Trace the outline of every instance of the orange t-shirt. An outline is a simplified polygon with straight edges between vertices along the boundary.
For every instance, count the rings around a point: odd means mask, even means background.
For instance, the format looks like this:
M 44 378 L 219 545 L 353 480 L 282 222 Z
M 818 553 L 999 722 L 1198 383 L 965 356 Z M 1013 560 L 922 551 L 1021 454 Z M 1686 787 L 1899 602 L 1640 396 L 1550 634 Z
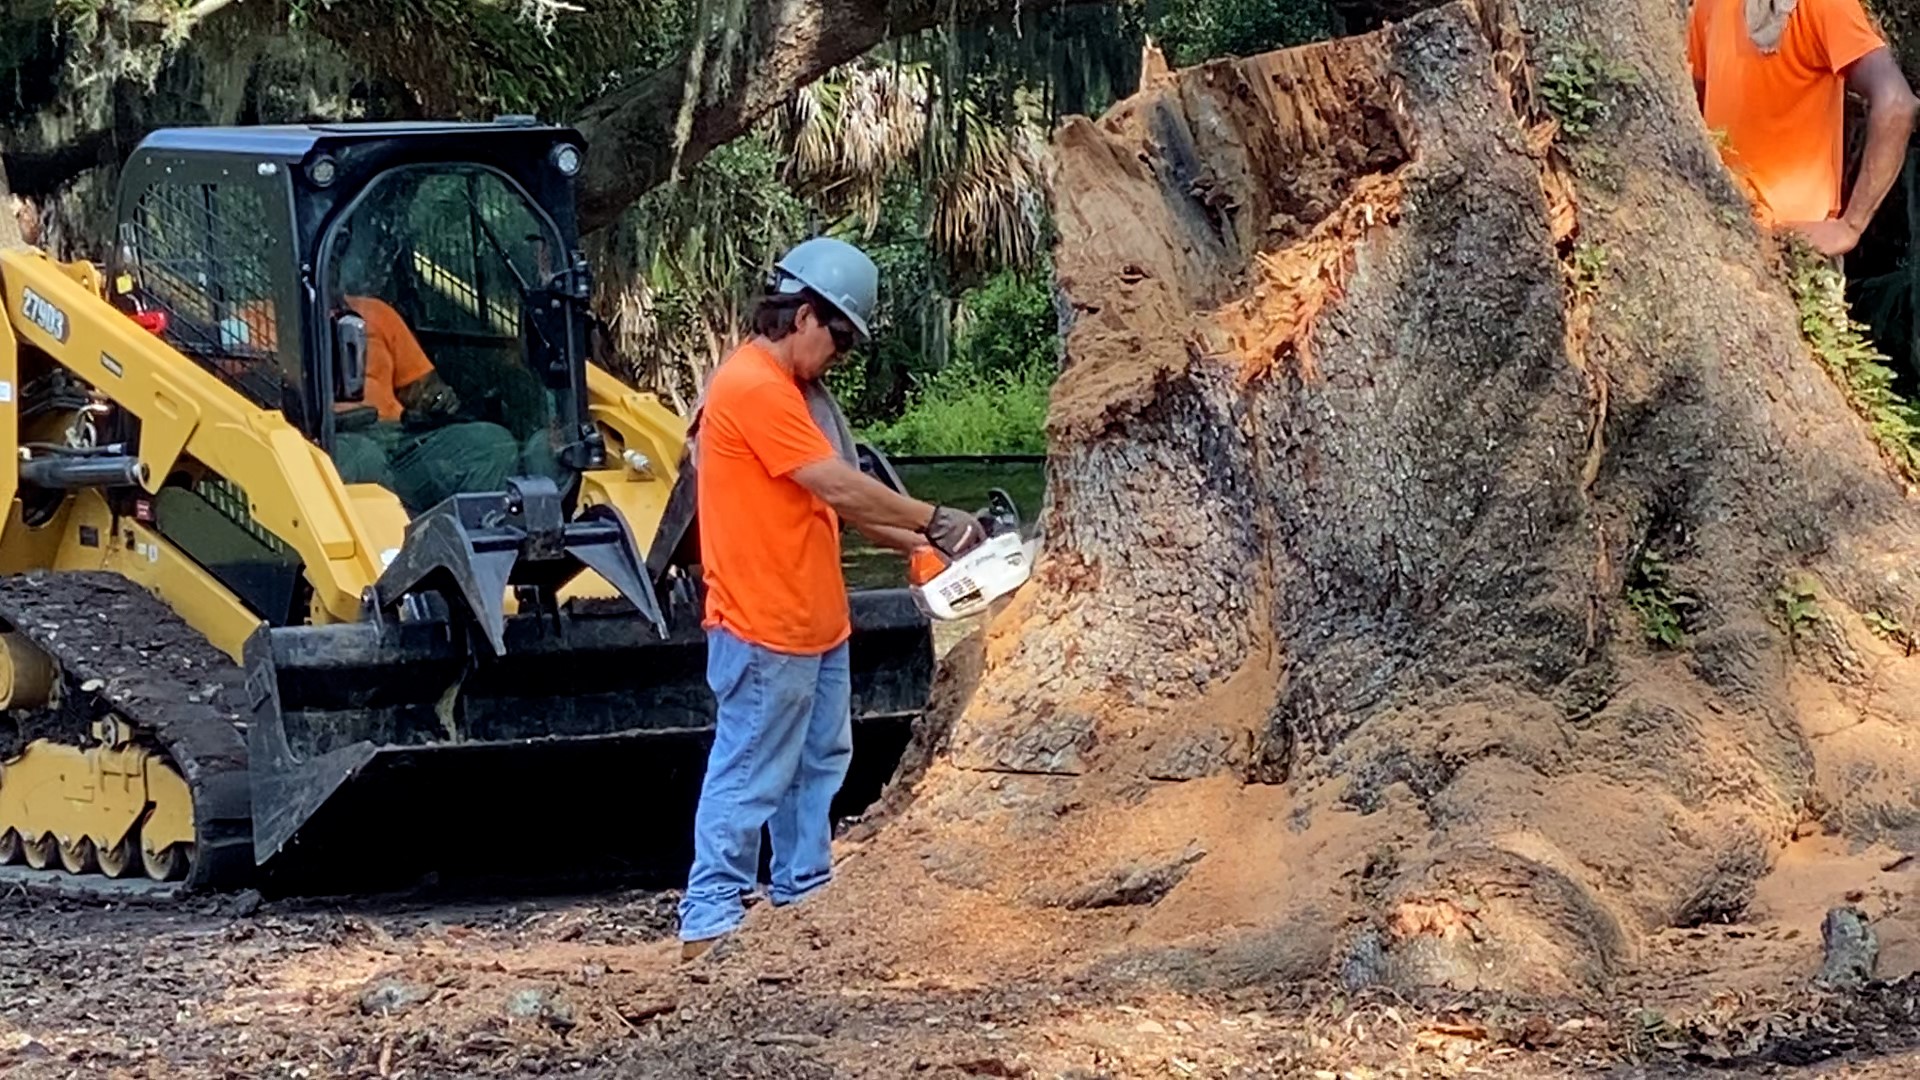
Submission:
M 1762 53 L 1747 29 L 1744 0 L 1695 0 L 1690 22 L 1689 53 L 1695 80 L 1705 85 L 1704 113 L 1708 127 L 1725 131 L 1727 165 L 1747 179 L 1763 201 L 1762 214 L 1774 223 L 1825 220 L 1842 212 L 1845 71 L 1857 61 L 1885 44 L 1858 0 L 1800 0 L 1789 16 L 1775 52 Z
M 433 372 L 434 368 L 403 318 L 388 304 L 375 298 L 352 296 L 347 298 L 348 305 L 366 322 L 367 336 L 366 376 L 364 395 L 365 403 L 373 405 L 382 420 L 395 421 L 401 419 L 405 409 L 396 397 L 397 389 L 405 387 Z
M 835 456 L 835 451 L 810 414 L 800 387 L 770 352 L 750 342 L 737 349 L 717 370 L 706 392 L 697 439 L 697 509 L 703 574 L 707 588 L 705 627 L 722 627 L 744 640 L 779 652 L 813 656 L 827 651 L 850 638 L 850 617 L 840 559 L 839 522 L 834 510 L 790 477 L 794 469 Z

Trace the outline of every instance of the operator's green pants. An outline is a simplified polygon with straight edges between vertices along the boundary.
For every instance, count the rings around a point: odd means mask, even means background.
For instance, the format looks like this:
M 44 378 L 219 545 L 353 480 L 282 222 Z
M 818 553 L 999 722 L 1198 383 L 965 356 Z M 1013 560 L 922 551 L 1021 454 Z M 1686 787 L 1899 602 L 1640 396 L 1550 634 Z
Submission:
M 504 490 L 506 478 L 515 475 L 554 476 L 555 466 L 547 432 L 539 430 L 522 445 L 502 426 L 483 422 L 457 423 L 420 431 L 407 431 L 399 423 L 383 422 L 369 428 L 336 434 L 333 458 L 344 483 L 377 483 L 394 492 L 409 510 L 418 513 L 455 494 Z

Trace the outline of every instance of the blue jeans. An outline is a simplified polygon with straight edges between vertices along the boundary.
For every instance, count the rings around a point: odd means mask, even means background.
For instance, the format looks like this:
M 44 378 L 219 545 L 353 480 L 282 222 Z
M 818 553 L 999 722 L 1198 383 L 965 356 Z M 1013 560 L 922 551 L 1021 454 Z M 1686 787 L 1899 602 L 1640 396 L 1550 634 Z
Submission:
M 752 891 L 758 871 L 761 827 L 766 825 L 772 842 L 770 896 L 775 905 L 795 902 L 827 883 L 832 874 L 830 806 L 846 775 L 852 751 L 848 646 L 844 643 L 820 656 L 782 654 L 744 641 L 722 628 L 708 631 L 708 681 L 717 699 L 718 715 L 694 826 L 694 860 L 679 911 L 682 940 L 704 940 L 735 930 L 744 916 L 743 897 Z

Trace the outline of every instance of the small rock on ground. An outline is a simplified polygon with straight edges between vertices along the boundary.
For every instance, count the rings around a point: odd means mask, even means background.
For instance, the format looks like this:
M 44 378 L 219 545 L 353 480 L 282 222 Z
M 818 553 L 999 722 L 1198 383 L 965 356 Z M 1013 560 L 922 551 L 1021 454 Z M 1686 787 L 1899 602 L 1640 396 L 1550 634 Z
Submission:
M 431 993 L 426 988 L 396 980 L 388 979 L 373 984 L 362 993 L 359 1003 L 362 1011 L 370 1015 L 400 1012 L 427 999 Z
M 1820 983 L 1832 987 L 1859 987 L 1871 979 L 1876 965 L 1879 946 L 1877 936 L 1862 911 L 1853 906 L 1831 908 L 1822 922 L 1822 935 L 1825 952 L 1822 968 L 1815 980 Z
M 507 998 L 506 1011 L 512 1016 L 530 1019 L 537 1019 L 559 1030 L 571 1028 L 575 1021 L 573 1008 L 561 995 L 550 990 L 539 988 L 525 988 L 514 992 Z

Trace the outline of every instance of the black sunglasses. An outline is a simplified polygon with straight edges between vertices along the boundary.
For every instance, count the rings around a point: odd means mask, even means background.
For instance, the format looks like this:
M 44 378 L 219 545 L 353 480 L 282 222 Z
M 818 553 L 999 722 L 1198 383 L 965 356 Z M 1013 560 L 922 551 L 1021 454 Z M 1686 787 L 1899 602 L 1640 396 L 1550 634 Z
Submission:
M 856 343 L 856 331 L 850 324 L 835 320 L 829 320 L 826 325 L 834 343 L 837 352 L 844 354 L 850 352 Z

